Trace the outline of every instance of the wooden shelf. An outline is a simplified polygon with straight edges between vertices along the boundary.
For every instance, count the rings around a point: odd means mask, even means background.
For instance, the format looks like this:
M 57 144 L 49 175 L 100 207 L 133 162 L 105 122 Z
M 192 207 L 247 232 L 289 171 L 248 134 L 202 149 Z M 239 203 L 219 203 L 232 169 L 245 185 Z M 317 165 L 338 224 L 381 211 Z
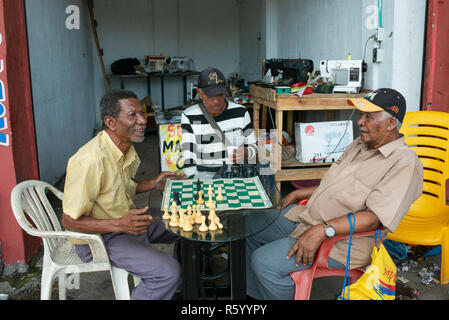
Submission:
M 365 96 L 369 91 L 364 91 L 358 94 L 347 94 L 343 93 L 329 94 L 314 94 L 299 96 L 291 94 L 277 94 L 276 90 L 254 85 L 250 85 L 250 94 L 253 100 L 253 123 L 255 132 L 257 137 L 259 128 L 266 129 L 267 116 L 268 106 L 274 110 L 276 115 L 275 126 L 277 130 L 277 140 L 281 142 L 283 127 L 283 113 L 287 112 L 287 131 L 290 135 L 294 133 L 293 116 L 293 111 L 327 111 L 329 121 L 333 120 L 333 110 L 353 110 L 353 106 L 348 105 L 347 100 L 350 98 L 359 98 Z M 301 163 L 294 158 L 281 162 L 281 147 L 279 144 L 277 156 L 278 156 L 277 163 L 281 163 L 281 168 L 275 174 L 275 180 L 277 188 L 281 191 L 281 181 L 310 180 L 321 179 L 330 167 L 332 163 Z M 262 123 L 260 128 L 260 111 L 262 108 Z

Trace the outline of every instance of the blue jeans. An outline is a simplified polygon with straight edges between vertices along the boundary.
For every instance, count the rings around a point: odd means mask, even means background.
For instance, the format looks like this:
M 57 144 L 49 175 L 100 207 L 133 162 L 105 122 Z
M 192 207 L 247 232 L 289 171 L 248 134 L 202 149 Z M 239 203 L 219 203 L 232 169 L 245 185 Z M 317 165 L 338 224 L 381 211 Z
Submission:
M 295 205 L 291 205 L 283 210 L 280 217 L 271 226 L 256 234 L 246 239 L 246 271 L 247 295 L 257 299 L 266 300 L 292 300 L 294 297 L 295 286 L 289 272 L 308 269 L 311 265 L 305 265 L 301 262 L 297 267 L 295 263 L 295 255 L 286 260 L 287 254 L 297 239 L 287 236 L 295 230 L 299 223 L 291 221 L 284 217 L 284 214 Z M 336 260 L 329 258 L 328 262 L 328 266 L 332 268 L 345 268 L 345 266 Z M 246 226 L 249 229 L 256 227 L 255 223 Z

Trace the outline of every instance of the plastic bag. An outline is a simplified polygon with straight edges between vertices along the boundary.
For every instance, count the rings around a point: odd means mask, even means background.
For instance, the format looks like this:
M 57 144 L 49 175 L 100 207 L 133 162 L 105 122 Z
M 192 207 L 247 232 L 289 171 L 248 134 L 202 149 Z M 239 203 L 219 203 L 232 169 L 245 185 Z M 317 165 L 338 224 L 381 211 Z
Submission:
M 375 244 L 371 256 L 372 260 L 371 264 L 360 278 L 354 283 L 348 286 L 348 279 L 350 255 L 350 249 L 355 218 L 352 212 L 348 214 L 348 219 L 350 222 L 351 229 L 350 230 L 351 234 L 348 249 L 348 258 L 343 288 L 338 300 L 395 300 L 397 269 L 395 264 L 385 248 L 382 242 L 381 234 L 379 229 L 376 230 L 376 235 Z M 377 239 L 378 235 L 381 242 L 379 249 L 377 249 Z M 350 216 L 354 217 L 354 223 L 350 218 Z

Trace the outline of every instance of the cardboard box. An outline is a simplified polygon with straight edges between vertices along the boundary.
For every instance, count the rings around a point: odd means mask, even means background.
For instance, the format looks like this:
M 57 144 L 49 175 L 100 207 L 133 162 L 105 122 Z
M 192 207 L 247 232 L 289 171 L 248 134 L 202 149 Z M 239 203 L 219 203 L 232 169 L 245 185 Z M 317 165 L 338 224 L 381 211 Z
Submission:
M 342 154 L 346 148 L 353 140 L 353 125 L 352 121 L 331 121 L 329 122 L 303 123 L 295 123 L 296 157 L 297 160 L 302 163 L 332 162 L 338 159 Z

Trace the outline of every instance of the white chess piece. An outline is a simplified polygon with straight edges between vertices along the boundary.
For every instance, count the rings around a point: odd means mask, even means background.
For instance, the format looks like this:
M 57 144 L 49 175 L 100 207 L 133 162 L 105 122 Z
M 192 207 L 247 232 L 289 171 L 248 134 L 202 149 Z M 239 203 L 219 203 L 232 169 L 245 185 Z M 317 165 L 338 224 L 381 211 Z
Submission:
M 201 225 L 198 230 L 202 232 L 205 232 L 209 230 L 209 229 L 206 224 L 205 221 L 206 221 L 206 217 L 204 216 L 202 216 L 202 221 Z
M 210 221 L 214 220 L 216 216 L 215 210 L 215 206 L 211 206 L 210 209 L 208 219 Z
M 218 194 L 216 198 L 217 201 L 221 201 L 224 200 L 224 196 L 222 194 L 222 189 L 220 186 L 218 189 Z
M 219 229 L 223 229 L 223 225 L 220 221 L 220 218 L 217 216 L 215 216 L 215 222 Z
M 217 225 L 215 221 L 215 219 L 212 219 L 209 226 L 209 230 L 213 231 L 218 229 Z
M 162 217 L 165 221 L 166 220 L 170 219 L 170 214 L 168 212 L 168 206 L 164 206 L 164 213 Z
M 172 214 L 170 218 L 169 226 L 173 227 L 177 227 L 179 224 L 178 216 L 175 210 L 174 212 L 172 208 Z
M 186 215 L 184 219 L 184 223 L 182 229 L 187 232 L 193 230 L 193 226 L 192 225 L 190 216 Z
M 202 215 L 200 209 L 197 209 L 197 211 L 195 217 L 195 223 L 197 224 L 201 224 L 202 222 Z
M 172 215 L 173 213 L 177 213 L 177 205 L 175 201 L 173 201 L 171 205 L 171 211 Z
M 179 222 L 178 226 L 181 228 L 182 228 L 184 227 L 185 219 L 186 221 L 184 212 L 185 211 L 184 209 L 180 209 L 179 214 Z

